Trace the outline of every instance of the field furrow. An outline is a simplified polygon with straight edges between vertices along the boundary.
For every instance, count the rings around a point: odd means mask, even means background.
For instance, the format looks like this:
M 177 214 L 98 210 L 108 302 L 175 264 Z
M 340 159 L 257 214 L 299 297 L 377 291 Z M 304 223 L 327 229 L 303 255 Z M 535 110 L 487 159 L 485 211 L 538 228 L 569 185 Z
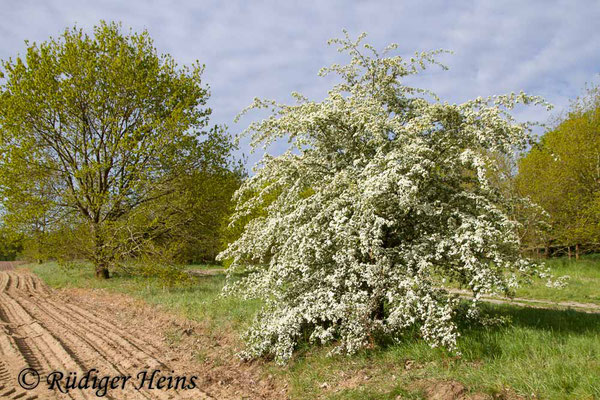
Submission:
M 91 369 L 96 369 L 98 378 L 131 375 L 134 380 L 139 372 L 158 369 L 167 375 L 172 371 L 160 358 L 160 351 L 145 338 L 143 332 L 137 332 L 134 325 L 127 333 L 103 318 L 100 312 L 65 302 L 33 274 L 4 268 L 0 273 L 0 398 L 15 399 L 57 398 L 86 399 L 98 398 L 93 389 L 71 389 L 66 393 L 50 391 L 45 383 L 48 375 L 55 371 L 82 376 Z M 179 390 L 137 389 L 133 383 L 107 393 L 103 398 L 112 399 L 173 399 L 188 398 L 201 399 L 210 397 L 198 389 L 190 390 Z M 19 386 L 17 377 L 24 368 L 33 368 L 40 374 L 41 384 L 35 389 L 26 392 Z

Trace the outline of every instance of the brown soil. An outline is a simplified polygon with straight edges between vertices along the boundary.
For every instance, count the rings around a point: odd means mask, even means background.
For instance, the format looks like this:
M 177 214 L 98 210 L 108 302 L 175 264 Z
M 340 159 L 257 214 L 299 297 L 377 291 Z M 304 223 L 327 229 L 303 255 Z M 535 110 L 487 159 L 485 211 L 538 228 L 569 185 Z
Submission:
M 525 399 L 508 389 L 503 390 L 501 393 L 497 393 L 493 396 L 483 393 L 471 393 L 464 385 L 459 382 L 451 380 L 420 380 L 413 383 L 413 387 L 422 391 L 427 400 L 523 400 Z
M 13 270 L 16 266 L 28 263 L 25 261 L 0 261 L 0 271 Z
M 98 376 L 132 376 L 132 383 L 122 388 L 110 390 L 104 399 L 284 399 L 287 394 L 269 378 L 262 377 L 259 365 L 239 362 L 223 339 L 212 338 L 200 333 L 200 327 L 186 320 L 180 320 L 144 303 L 124 296 L 82 289 L 55 291 L 50 289 L 35 275 L 22 271 L 1 271 L 0 276 L 0 399 L 97 399 L 94 389 L 72 390 L 65 394 L 49 390 L 45 379 L 51 371 L 74 372 L 81 376 L 92 368 L 99 370 Z M 159 369 L 167 376 L 189 376 L 196 375 L 196 389 L 186 390 L 135 389 L 136 377 L 139 371 Z M 40 374 L 42 383 L 34 390 L 26 391 L 19 387 L 17 377 L 23 368 L 35 368 Z

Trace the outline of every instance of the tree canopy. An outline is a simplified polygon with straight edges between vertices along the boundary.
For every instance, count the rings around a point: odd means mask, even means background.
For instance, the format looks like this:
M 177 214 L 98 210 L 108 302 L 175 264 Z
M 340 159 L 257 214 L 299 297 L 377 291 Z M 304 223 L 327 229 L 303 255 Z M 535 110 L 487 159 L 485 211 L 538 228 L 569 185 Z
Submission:
M 555 128 L 548 131 L 540 139 L 518 163 L 517 187 L 521 193 L 528 196 L 549 214 L 550 229 L 544 239 L 545 243 L 561 247 L 584 245 L 592 249 L 597 248 L 600 234 L 600 88 L 591 88 L 585 95 L 574 102 L 569 113 L 561 119 Z
M 397 46 L 389 46 L 381 56 L 373 47 L 347 38 L 332 41 L 351 58 L 350 63 L 322 69 L 320 75 L 336 73 L 342 82 L 334 86 L 323 101 L 312 101 L 294 92 L 298 104 L 290 105 L 257 99 L 249 108 L 271 108 L 272 116 L 248 126 L 255 148 L 287 136 L 290 144 L 284 155 L 265 157 L 255 175 L 246 180 L 236 194 L 237 207 L 231 225 L 243 223 L 243 233 L 218 257 L 231 261 L 225 292 L 264 299 L 265 305 L 248 333 L 247 357 L 273 355 L 280 361 L 287 360 L 302 337 L 320 343 L 337 342 L 336 351 L 351 352 L 372 344 L 380 334 L 399 339 L 406 330 L 414 329 L 431 344 L 454 348 L 458 334 L 456 324 L 458 301 L 443 288 L 449 279 L 471 290 L 476 297 L 467 315 L 476 318 L 479 295 L 486 293 L 510 293 L 525 277 L 546 272 L 521 257 L 517 223 L 509 216 L 510 202 L 489 179 L 499 167 L 498 159 L 528 145 L 531 130 L 529 125 L 515 122 L 508 111 L 517 103 L 545 104 L 541 99 L 520 93 L 451 104 L 439 101 L 433 93 L 403 85 L 402 80 L 435 62 L 436 52 L 419 53 L 409 59 L 390 54 Z M 240 280 L 238 271 L 247 271 Z
M 66 29 L 60 37 L 38 44 L 28 44 L 25 56 L 3 61 L 0 85 L 0 192 L 6 213 L 3 222 L 32 236 L 37 232 L 77 231 L 86 256 L 94 261 L 99 276 L 108 277 L 108 266 L 120 257 L 140 251 L 140 240 L 162 236 L 190 222 L 188 218 L 174 221 L 173 215 L 182 215 L 172 201 L 169 210 L 156 206 L 167 198 L 180 199 L 188 188 L 183 182 L 191 176 L 202 174 L 226 176 L 233 170 L 230 157 L 234 144 L 221 127 L 208 127 L 211 110 L 206 105 L 209 93 L 201 78 L 204 67 L 197 62 L 190 66 L 180 66 L 167 54 L 158 54 L 148 33 L 124 32 L 119 24 L 101 22 L 90 36 L 79 28 Z M 133 221 L 146 221 L 143 225 L 129 224 Z

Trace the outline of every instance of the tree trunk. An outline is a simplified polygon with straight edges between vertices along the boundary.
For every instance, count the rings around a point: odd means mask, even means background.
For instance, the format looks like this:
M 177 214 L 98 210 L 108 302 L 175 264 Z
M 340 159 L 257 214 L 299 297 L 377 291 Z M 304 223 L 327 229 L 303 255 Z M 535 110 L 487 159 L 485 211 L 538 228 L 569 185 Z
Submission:
M 95 274 L 96 278 L 101 279 L 106 279 L 110 278 L 107 256 L 104 249 L 105 243 L 99 228 L 95 223 L 93 226 L 94 238 L 94 254 Z
M 109 279 L 110 277 L 109 271 L 107 266 L 105 265 L 97 265 L 96 267 L 95 274 L 96 278 L 101 279 Z
M 377 320 L 383 320 L 385 317 L 385 312 L 384 303 L 382 299 L 376 306 L 375 310 L 373 312 L 373 318 Z
M 568 249 L 568 258 L 570 261 L 572 257 L 571 248 L 569 244 Z
M 550 252 L 549 244 L 547 244 L 545 245 L 544 258 L 549 258 L 549 250 Z
M 575 249 L 576 249 L 575 254 L 575 259 L 578 260 L 579 260 L 580 256 L 580 245 L 578 244 L 576 244 Z

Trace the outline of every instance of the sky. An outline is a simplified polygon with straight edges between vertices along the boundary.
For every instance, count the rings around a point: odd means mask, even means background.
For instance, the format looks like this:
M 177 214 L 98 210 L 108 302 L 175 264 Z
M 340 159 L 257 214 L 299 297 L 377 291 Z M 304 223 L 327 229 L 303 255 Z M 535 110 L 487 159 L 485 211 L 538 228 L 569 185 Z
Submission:
M 342 36 L 343 28 L 354 38 L 364 31 L 369 35 L 365 41 L 380 49 L 397 42 L 399 54 L 410 56 L 416 51 L 443 49 L 453 51 L 440 59 L 450 70 L 432 68 L 412 79 L 411 85 L 433 90 L 444 102 L 459 103 L 472 98 L 521 91 L 542 96 L 556 107 L 550 113 L 541 108 L 520 109 L 515 116 L 520 120 L 547 122 L 567 110 L 570 101 L 582 93 L 585 85 L 600 83 L 600 0 L 524 0 L 391 1 L 236 1 L 146 1 L 70 0 L 18 1 L 0 0 L 3 19 L 0 28 L 0 60 L 25 53 L 25 40 L 40 42 L 59 35 L 67 27 L 77 26 L 89 30 L 101 20 L 122 22 L 123 26 L 137 31 L 148 30 L 159 52 L 171 54 L 179 64 L 189 64 L 197 60 L 206 65 L 204 78 L 211 91 L 212 123 L 227 125 L 230 134 L 239 134 L 252 120 L 263 118 L 262 114 L 250 114 L 234 124 L 234 117 L 256 97 L 292 102 L 290 92 L 297 91 L 314 100 L 322 99 L 332 84 L 332 79 L 317 77 L 318 69 L 334 62 L 344 61 L 333 47 L 326 45 L 328 39 Z M 247 155 L 247 166 L 251 167 L 265 153 L 261 148 L 251 155 L 248 140 L 241 140 L 239 155 Z M 280 142 L 266 150 L 272 154 L 282 153 L 286 143 Z

